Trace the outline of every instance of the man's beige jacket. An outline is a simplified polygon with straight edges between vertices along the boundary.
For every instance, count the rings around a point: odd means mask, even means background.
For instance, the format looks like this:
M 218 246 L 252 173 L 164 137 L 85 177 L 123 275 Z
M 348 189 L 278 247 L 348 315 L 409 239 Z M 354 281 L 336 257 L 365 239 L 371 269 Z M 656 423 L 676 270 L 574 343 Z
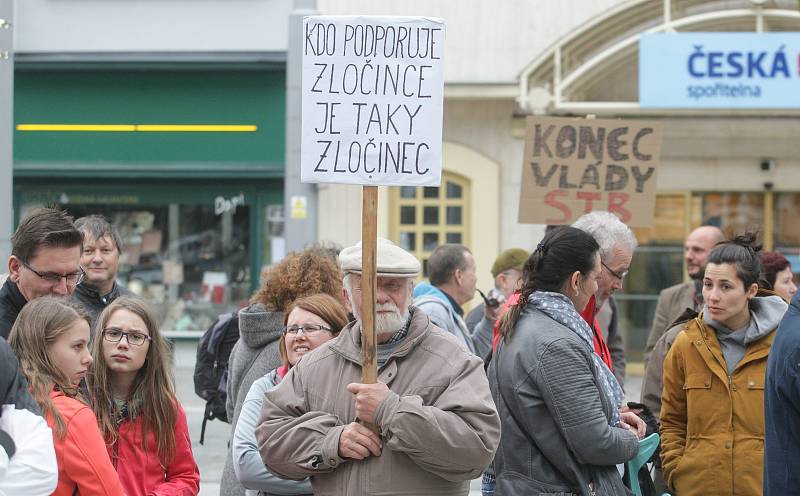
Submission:
M 499 442 L 500 421 L 492 399 L 481 359 L 466 352 L 451 335 L 432 325 L 425 313 L 413 308 L 408 335 L 401 341 L 379 373 L 379 381 L 386 383 L 391 391 L 376 411 L 375 419 L 381 431 L 383 450 L 380 456 L 359 461 L 342 459 L 338 452 L 338 442 L 345 425 L 356 420 L 353 395 L 346 390 L 347 383 L 361 382 L 360 324 L 349 324 L 340 335 L 307 355 L 289 372 L 279 386 L 265 396 L 259 426 L 256 431 L 261 456 L 270 470 L 279 476 L 296 480 L 311 476 L 314 495 L 468 495 L 469 481 L 478 477 L 491 461 Z

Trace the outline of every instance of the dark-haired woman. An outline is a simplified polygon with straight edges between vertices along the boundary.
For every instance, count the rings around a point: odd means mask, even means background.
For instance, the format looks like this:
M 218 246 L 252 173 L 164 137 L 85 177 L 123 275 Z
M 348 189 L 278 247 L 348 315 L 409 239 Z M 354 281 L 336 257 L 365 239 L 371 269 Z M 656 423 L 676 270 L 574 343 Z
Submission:
M 775 330 L 787 308 L 784 299 L 759 289 L 758 282 L 762 272 L 762 264 L 751 233 L 715 247 L 709 256 L 703 281 L 704 308 L 699 316 L 687 322 L 666 357 L 664 364 L 664 381 L 661 416 L 662 449 L 661 454 L 664 477 L 669 487 L 680 496 L 703 495 L 762 495 L 764 439 L 764 386 L 767 361 Z
M 576 309 L 583 309 L 597 289 L 601 269 L 598 245 L 592 236 L 578 229 L 567 227 L 549 232 L 526 262 L 520 303 L 508 311 L 501 326 L 501 339 L 489 369 L 490 387 L 502 421 L 501 442 L 494 461 L 498 495 L 547 494 L 570 494 L 606 496 L 627 494 L 617 466 L 632 458 L 638 452 L 638 437 L 644 435 L 644 424 L 634 413 L 620 411 L 624 395 L 612 372 L 594 351 L 592 331 Z
M 791 300 L 794 295 L 797 291 L 797 287 L 794 282 L 794 276 L 790 262 L 784 255 L 778 252 L 761 252 L 761 258 L 764 269 L 764 278 L 774 292 L 779 296 L 783 297 L 787 302 Z

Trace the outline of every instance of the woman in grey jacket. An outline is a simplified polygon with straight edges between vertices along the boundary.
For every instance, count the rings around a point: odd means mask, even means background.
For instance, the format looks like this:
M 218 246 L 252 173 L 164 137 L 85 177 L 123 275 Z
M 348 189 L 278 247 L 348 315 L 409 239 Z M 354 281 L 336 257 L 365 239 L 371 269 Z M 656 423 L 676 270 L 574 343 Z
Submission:
M 501 339 L 489 369 L 490 387 L 502 421 L 500 446 L 494 460 L 497 482 L 497 495 L 541 494 L 615 496 L 627 493 L 618 466 L 637 455 L 639 437 L 644 435 L 645 424 L 633 413 L 622 409 L 623 393 L 612 372 L 593 351 L 592 331 L 579 314 L 596 291 L 601 269 L 597 243 L 591 236 L 575 228 L 563 227 L 548 233 L 525 264 L 525 280 L 519 304 L 509 310 L 501 326 Z

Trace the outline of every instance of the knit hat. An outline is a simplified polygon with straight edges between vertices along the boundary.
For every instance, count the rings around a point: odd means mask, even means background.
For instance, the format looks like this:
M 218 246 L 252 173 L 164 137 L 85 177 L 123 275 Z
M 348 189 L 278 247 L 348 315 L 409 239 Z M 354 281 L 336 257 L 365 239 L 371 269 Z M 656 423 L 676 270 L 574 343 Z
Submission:
M 516 269 L 522 272 L 525 263 L 530 255 L 526 251 L 518 248 L 512 248 L 503 252 L 497 257 L 492 266 L 491 271 L 492 276 L 496 278 L 500 274 L 510 269 Z
M 420 273 L 420 262 L 412 255 L 390 241 L 383 238 L 377 238 L 377 255 L 376 259 L 377 277 L 391 277 L 414 278 Z M 360 240 L 356 245 L 343 249 L 339 255 L 340 265 L 343 273 L 362 273 L 362 245 Z

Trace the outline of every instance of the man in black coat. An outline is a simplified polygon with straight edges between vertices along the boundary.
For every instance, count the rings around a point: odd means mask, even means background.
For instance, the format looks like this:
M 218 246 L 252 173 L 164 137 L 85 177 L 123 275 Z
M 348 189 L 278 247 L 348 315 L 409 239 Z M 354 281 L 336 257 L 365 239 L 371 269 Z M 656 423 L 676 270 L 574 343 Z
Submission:
M 66 212 L 50 208 L 40 208 L 33 210 L 24 217 L 11 239 L 12 245 L 12 253 L 8 260 L 9 276 L 0 290 L 0 336 L 7 338 L 16 319 L 23 306 L 30 300 L 45 295 L 70 296 L 84 276 L 84 272 L 80 265 L 82 234 L 73 226 L 73 219 Z
M 91 215 L 75 220 L 75 226 L 83 235 L 83 247 L 80 262 L 86 273 L 85 277 L 75 290 L 71 298 L 85 308 L 90 315 L 92 332 L 97 318 L 104 308 L 117 298 L 133 294 L 116 282 L 119 266 L 119 260 L 123 247 L 121 238 L 117 230 L 102 215 Z
M 765 439 L 764 462 L 764 496 L 782 496 L 797 493 L 800 483 L 800 291 L 793 298 L 788 309 L 779 326 L 768 357 L 765 390 Z

